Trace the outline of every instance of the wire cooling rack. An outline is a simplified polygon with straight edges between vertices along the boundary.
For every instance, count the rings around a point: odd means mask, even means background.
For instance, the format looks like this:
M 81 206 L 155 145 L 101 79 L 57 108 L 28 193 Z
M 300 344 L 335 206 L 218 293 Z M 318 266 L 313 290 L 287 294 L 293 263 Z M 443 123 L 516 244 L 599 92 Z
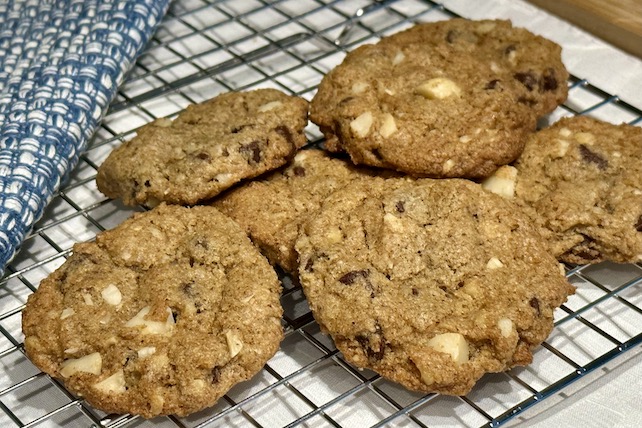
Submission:
M 467 397 L 414 394 L 366 370 L 360 371 L 345 362 L 329 338 L 319 333 L 300 288 L 284 277 L 283 307 L 286 336 L 278 353 L 255 378 L 233 389 L 213 407 L 186 418 L 164 417 L 149 421 L 126 415 L 106 415 L 67 392 L 60 384 L 35 368 L 23 354 L 20 318 L 26 299 L 42 279 L 63 263 L 74 242 L 90 240 L 101 230 L 113 228 L 137 210 L 107 199 L 97 191 L 94 180 L 97 167 L 114 147 L 133 136 L 138 127 L 158 117 L 171 117 L 192 103 L 198 103 L 225 91 L 272 87 L 311 99 L 323 75 L 340 62 L 347 51 L 410 26 L 413 22 L 442 20 L 455 15 L 436 3 L 410 0 L 368 2 L 317 0 L 264 1 L 176 0 L 148 48 L 134 68 L 69 182 L 56 196 L 0 282 L 0 426 L 131 427 L 259 426 L 353 427 L 376 426 L 498 426 L 522 414 L 524 410 L 551 396 L 558 396 L 574 382 L 642 342 L 642 266 L 604 263 L 594 266 L 567 266 L 567 275 L 578 291 L 556 314 L 556 328 L 535 354 L 533 365 L 484 377 Z M 551 122 L 562 116 L 586 114 L 615 123 L 642 124 L 642 112 L 580 78 L 571 77 L 568 101 L 547 119 Z M 306 131 L 311 142 L 321 141 L 320 132 L 311 124 Z

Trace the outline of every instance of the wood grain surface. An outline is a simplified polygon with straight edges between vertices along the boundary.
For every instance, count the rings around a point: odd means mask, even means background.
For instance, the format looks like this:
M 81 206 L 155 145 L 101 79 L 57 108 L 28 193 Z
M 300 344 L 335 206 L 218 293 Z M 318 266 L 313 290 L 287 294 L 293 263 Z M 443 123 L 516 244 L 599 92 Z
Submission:
M 642 59 L 642 0 L 528 0 L 532 3 L 566 20 L 616 46 Z

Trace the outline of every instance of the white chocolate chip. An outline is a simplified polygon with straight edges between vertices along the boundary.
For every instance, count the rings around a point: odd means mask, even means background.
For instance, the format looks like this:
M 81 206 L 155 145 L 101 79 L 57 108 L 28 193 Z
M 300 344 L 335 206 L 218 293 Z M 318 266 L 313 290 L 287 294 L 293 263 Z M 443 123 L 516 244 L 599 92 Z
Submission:
M 123 393 L 126 391 L 126 384 L 124 375 L 124 371 L 121 369 L 116 372 L 110 376 L 103 380 L 93 385 L 93 387 L 99 390 L 104 393 L 116 393 L 114 394 Z
M 119 305 L 122 300 L 122 295 L 119 289 L 115 285 L 111 284 L 101 291 L 101 295 L 105 302 L 111 305 Z
M 502 268 L 504 265 L 498 258 L 494 257 L 493 257 L 488 260 L 486 267 L 491 270 L 496 269 Z
M 443 99 L 449 97 L 459 97 L 461 94 L 461 90 L 455 82 L 449 79 L 440 77 L 429 80 L 423 83 L 415 89 L 418 94 L 428 99 L 434 100 L 437 99 Z
M 93 301 L 92 296 L 88 293 L 82 293 L 82 296 L 85 304 L 88 305 L 93 305 Z
M 564 127 L 559 130 L 559 134 L 564 137 L 569 137 L 571 134 L 572 136 L 572 131 L 569 129 L 565 127 Z
M 513 198 L 515 189 L 517 174 L 517 169 L 508 165 L 504 165 L 496 170 L 494 174 L 482 181 L 481 186 L 486 190 L 506 198 Z
M 306 150 L 302 150 L 304 151 L 298 151 L 293 160 L 295 164 L 299 164 L 303 163 L 303 161 L 309 157 L 309 152 Z
M 65 308 L 61 313 L 60 317 L 61 321 L 63 319 L 65 319 L 75 314 L 75 310 L 72 308 Z
M 222 174 L 217 174 L 214 178 L 214 180 L 224 186 L 235 183 L 234 182 L 233 178 L 233 174 L 229 173 L 220 173 Z
M 61 369 L 59 371 L 60 375 L 66 378 L 78 372 L 82 372 L 99 375 L 102 369 L 102 359 L 100 353 L 95 352 L 76 359 L 72 359 L 64 360 L 61 365 Z
M 567 154 L 570 143 L 569 141 L 561 139 L 557 139 L 558 145 L 558 154 L 557 152 L 558 157 L 562 157 L 566 155 Z
M 399 218 L 394 215 L 390 213 L 386 213 L 383 218 L 384 223 L 393 231 L 396 232 L 403 232 L 404 228 L 402 222 Z
M 340 229 L 336 228 L 332 228 L 327 232 L 326 236 L 331 243 L 337 243 L 342 242 L 343 238 L 343 235 Z
M 281 101 L 272 101 L 262 105 L 258 108 L 258 112 L 262 113 L 265 112 L 273 110 L 283 105 Z
M 356 118 L 350 123 L 350 127 L 357 137 L 363 138 L 369 134 L 373 121 L 373 115 L 369 111 L 364 113 L 363 113 Z
M 476 27 L 475 32 L 479 34 L 483 34 L 487 33 L 491 31 L 495 28 L 496 24 L 493 22 L 482 22 Z
M 392 65 L 397 65 L 401 63 L 405 58 L 405 54 L 401 51 L 398 51 L 392 61 Z
M 225 333 L 227 344 L 230 352 L 230 356 L 233 358 L 241 351 L 243 347 L 243 343 L 239 337 L 237 333 L 228 330 Z
M 381 121 L 381 125 L 379 129 L 379 132 L 382 137 L 387 138 L 391 135 L 395 133 L 397 129 L 396 123 L 393 116 L 389 113 L 383 113 Z
M 446 173 L 447 173 L 452 170 L 452 169 L 455 165 L 455 163 L 452 159 L 448 159 L 442 166 L 443 171 Z
M 146 347 L 140 348 L 137 352 L 137 354 L 139 358 L 144 358 L 152 355 L 156 352 L 156 348 L 153 346 L 148 346 L 150 347 Z
M 579 143 L 583 144 L 592 145 L 595 141 L 595 137 L 593 134 L 586 132 L 579 132 L 574 135 L 574 137 Z
M 469 346 L 464 336 L 458 333 L 443 333 L 434 337 L 428 341 L 428 346 L 439 352 L 449 354 L 454 362 L 459 365 L 469 361 Z
M 157 120 L 156 120 L 154 124 L 155 126 L 167 128 L 165 127 L 171 127 L 172 123 L 172 120 L 167 118 L 161 118 Z
M 353 94 L 359 94 L 363 93 L 370 87 L 368 83 L 364 82 L 357 82 L 353 84 L 351 89 Z
M 514 324 L 513 324 L 512 320 L 511 320 L 507 318 L 501 318 L 498 322 L 497 324 L 503 337 L 509 337 L 513 331 Z
M 142 326 L 141 333 L 144 334 L 148 334 L 171 335 L 173 331 L 174 321 L 172 313 L 170 308 L 167 308 L 168 315 L 166 321 L 152 321 L 143 319 L 149 312 L 151 308 L 147 306 L 139 311 L 134 317 L 125 323 L 125 327 L 137 327 Z

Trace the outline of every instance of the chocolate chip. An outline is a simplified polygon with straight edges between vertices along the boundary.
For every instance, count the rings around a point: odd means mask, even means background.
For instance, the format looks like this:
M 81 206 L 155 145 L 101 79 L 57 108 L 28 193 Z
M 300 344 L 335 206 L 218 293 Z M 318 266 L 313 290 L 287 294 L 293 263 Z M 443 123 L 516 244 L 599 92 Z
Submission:
M 539 300 L 535 297 L 534 297 L 529 300 L 529 304 L 536 312 L 538 316 L 541 314 L 540 309 Z
M 171 311 L 175 324 L 178 320 L 180 312 L 176 309 L 175 308 L 171 308 L 170 307 Z
M 360 270 L 356 271 L 351 271 L 345 274 L 337 280 L 343 284 L 347 285 L 351 285 L 360 277 L 367 278 L 369 275 L 369 271 L 365 270 Z
M 313 268 L 313 262 L 312 258 L 309 258 L 306 263 L 304 269 L 307 272 L 312 272 Z
M 376 333 L 366 333 L 355 336 L 355 339 L 363 349 L 368 358 L 369 359 L 376 362 L 383 359 L 385 351 L 385 339 L 381 331 L 381 327 L 377 324 L 376 329 L 377 329 Z
M 413 296 L 417 296 L 419 295 L 419 291 L 415 288 L 413 287 L 411 290 Z
M 248 163 L 256 163 L 260 162 L 261 158 L 261 152 L 260 141 L 256 140 L 244 145 L 240 146 L 239 150 L 244 156 L 248 157 Z
M 514 74 L 514 78 L 524 85 L 529 91 L 533 91 L 538 84 L 538 79 L 533 71 L 529 70 L 528 72 L 518 72 Z
M 147 187 L 151 187 L 151 185 L 150 180 L 147 180 L 144 182 L 144 186 Z
M 242 125 L 236 126 L 231 129 L 230 132 L 234 134 L 238 133 L 247 127 L 251 127 L 252 126 L 248 124 L 244 124 Z
M 227 157 L 229 156 L 229 152 L 227 148 L 223 148 L 222 152 L 222 156 Z
M 484 88 L 486 90 L 490 90 L 495 89 L 497 85 L 500 81 L 499 79 L 495 79 L 490 81 L 489 81 Z
M 396 208 L 397 212 L 401 213 L 405 212 L 405 205 L 403 201 L 398 201 L 396 204 Z
M 197 154 L 196 157 L 197 158 L 201 160 L 209 161 L 211 158 L 209 154 L 205 152 L 201 152 Z
M 510 53 L 516 50 L 516 46 L 511 44 L 512 45 L 508 45 L 504 50 L 504 55 L 508 56 Z
M 519 103 L 527 105 L 531 107 L 535 105 L 537 102 L 534 100 L 523 96 L 519 96 L 517 100 Z
M 459 32 L 455 30 L 449 30 L 446 36 L 446 40 L 448 43 L 452 43 L 455 42 L 455 41 L 459 35 Z
M 558 87 L 558 81 L 555 75 L 555 70 L 549 67 L 543 74 L 541 78 L 540 84 L 540 88 L 544 91 L 555 91 Z
M 296 149 L 296 145 L 293 137 L 292 134 L 288 128 L 284 125 L 278 125 L 274 130 L 286 140 L 290 145 Z
M 302 177 L 306 175 L 305 170 L 305 168 L 298 166 L 296 166 L 293 168 L 293 172 L 295 176 L 299 176 Z
M 634 227 L 635 227 L 636 231 L 641 232 L 642 232 L 642 215 L 640 215 Z
M 592 163 L 596 165 L 599 169 L 604 170 L 608 167 L 608 161 L 600 156 L 600 155 L 590 150 L 586 145 L 580 144 L 579 146 L 579 150 L 583 160 L 588 163 Z
M 212 379 L 212 384 L 216 384 L 220 381 L 221 371 L 219 366 L 215 366 L 211 371 Z

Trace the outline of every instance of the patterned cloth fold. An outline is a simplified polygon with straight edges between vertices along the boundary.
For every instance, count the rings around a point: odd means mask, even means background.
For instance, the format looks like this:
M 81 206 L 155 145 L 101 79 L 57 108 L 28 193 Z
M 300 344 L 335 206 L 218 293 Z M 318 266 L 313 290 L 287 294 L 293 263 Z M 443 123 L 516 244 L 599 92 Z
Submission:
M 100 122 L 125 75 L 143 49 L 167 9 L 169 0 L 12 0 L 0 3 L 0 275 L 33 225 L 41 216 L 45 207 L 76 165 L 80 154 Z

